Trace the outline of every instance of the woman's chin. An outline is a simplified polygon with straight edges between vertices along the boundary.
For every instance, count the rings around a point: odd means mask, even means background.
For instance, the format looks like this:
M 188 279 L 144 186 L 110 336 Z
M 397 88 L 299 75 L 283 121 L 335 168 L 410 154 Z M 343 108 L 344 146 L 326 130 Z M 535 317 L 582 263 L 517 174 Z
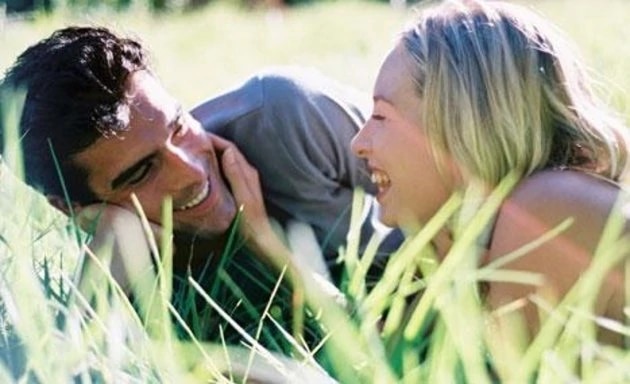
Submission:
M 398 218 L 397 223 L 397 227 L 401 228 L 402 231 L 407 235 L 414 235 L 422 229 L 422 225 L 418 219 L 414 218 L 405 217 L 403 218 Z
M 381 205 L 381 206 L 378 207 L 378 218 L 381 223 L 389 227 L 391 227 L 395 228 L 399 226 L 398 220 L 396 220 L 396 216 L 385 207 Z

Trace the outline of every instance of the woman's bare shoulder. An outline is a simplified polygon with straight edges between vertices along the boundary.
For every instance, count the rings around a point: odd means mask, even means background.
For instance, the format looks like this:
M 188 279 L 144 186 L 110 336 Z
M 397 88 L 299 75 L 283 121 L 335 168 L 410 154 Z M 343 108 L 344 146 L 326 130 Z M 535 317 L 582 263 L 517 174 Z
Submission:
M 622 199 L 628 194 L 617 184 L 604 178 L 583 172 L 567 170 L 548 170 L 535 173 L 518 184 L 512 193 L 505 201 L 498 214 L 496 231 L 501 232 L 504 225 L 508 230 L 515 224 L 533 221 L 540 223 L 540 229 L 549 229 L 558 225 L 567 220 L 572 222 L 566 233 L 582 236 L 586 243 L 591 243 L 598 239 L 613 209 L 621 209 Z
M 576 274 L 589 264 L 612 212 L 622 214 L 621 200 L 627 193 L 616 184 L 596 176 L 576 171 L 549 170 L 536 173 L 519 183 L 502 205 L 498 213 L 489 249 L 489 256 L 492 260 L 548 235 L 548 239 L 535 248 L 519 263 L 528 269 L 543 269 L 547 266 L 554 268 L 566 263 L 576 268 Z M 625 233 L 629 232 L 628 218 L 624 218 L 625 223 Z M 555 230 L 557 235 L 550 236 Z
M 574 171 L 549 170 L 537 173 L 522 181 L 502 205 L 498 213 L 488 253 L 488 261 L 496 260 L 524 246 L 538 243 L 523 256 L 506 264 L 505 268 L 539 274 L 543 279 L 544 288 L 523 284 L 491 283 L 488 301 L 494 308 L 516 299 L 550 294 L 553 302 L 567 293 L 590 265 L 611 212 L 622 213 L 620 198 L 628 194 L 615 184 L 590 174 Z M 618 268 L 612 269 L 601 286 L 594 312 L 616 319 L 622 319 L 623 297 L 623 271 L 620 263 Z M 530 303 L 525 306 L 526 320 L 536 329 L 538 309 Z M 620 235 L 629 233 L 628 219 L 620 215 L 625 222 Z M 615 341 L 618 335 L 609 336 Z
M 607 215 L 619 198 L 622 190 L 618 184 L 605 178 L 584 172 L 569 170 L 544 170 L 531 175 L 518 184 L 511 195 L 510 200 L 516 203 L 520 203 L 537 208 L 561 208 L 573 210 L 580 210 L 587 209 L 597 211 L 601 210 L 603 214 Z

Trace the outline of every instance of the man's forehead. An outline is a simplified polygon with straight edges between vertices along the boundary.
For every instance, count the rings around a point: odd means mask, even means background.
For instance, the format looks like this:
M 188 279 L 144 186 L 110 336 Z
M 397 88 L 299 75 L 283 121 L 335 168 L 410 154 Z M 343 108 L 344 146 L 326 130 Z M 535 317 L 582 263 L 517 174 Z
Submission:
M 168 126 L 177 115 L 180 108 L 179 104 L 168 94 L 154 77 L 144 70 L 131 75 L 127 95 L 130 108 L 129 125 L 126 130 L 118 135 L 109 137 L 101 137 L 87 148 L 73 157 L 77 164 L 86 170 L 88 174 L 88 181 L 93 190 L 98 194 L 109 192 L 111 183 L 119 174 L 139 161 L 157 151 L 163 142 L 168 131 Z
M 169 94 L 159 81 L 152 73 L 145 70 L 132 73 L 127 80 L 125 96 L 129 105 L 133 109 L 138 109 L 137 113 L 139 113 L 146 118 L 151 118 L 154 113 L 169 114 L 169 106 L 172 110 L 178 102 Z M 155 107 L 152 109 L 146 107 L 149 105 Z

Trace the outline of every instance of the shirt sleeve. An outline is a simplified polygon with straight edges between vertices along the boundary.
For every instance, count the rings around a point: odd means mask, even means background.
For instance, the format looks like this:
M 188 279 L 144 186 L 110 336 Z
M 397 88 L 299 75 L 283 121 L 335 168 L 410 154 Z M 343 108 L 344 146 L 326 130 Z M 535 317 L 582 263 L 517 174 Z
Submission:
M 215 124 L 210 124 L 209 115 L 199 117 L 205 127 L 235 142 L 251 164 L 258 169 L 266 205 L 270 214 L 282 223 L 293 219 L 311 224 L 326 257 L 334 257 L 346 238 L 354 189 L 358 187 L 373 192 L 365 162 L 354 155 L 349 148 L 351 140 L 365 122 L 369 98 L 314 71 L 294 68 L 282 68 L 261 73 L 222 101 L 222 105 L 239 112 L 232 116 L 224 109 L 214 114 Z

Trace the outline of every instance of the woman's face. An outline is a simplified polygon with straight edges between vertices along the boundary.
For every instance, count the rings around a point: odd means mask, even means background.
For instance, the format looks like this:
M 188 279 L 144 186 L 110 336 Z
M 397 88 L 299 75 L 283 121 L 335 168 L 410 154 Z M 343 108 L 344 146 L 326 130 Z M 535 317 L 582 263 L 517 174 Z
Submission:
M 417 93 L 411 71 L 411 62 L 403 45 L 399 44 L 388 54 L 381 67 L 374 87 L 373 100 L 374 104 L 372 114 L 362 129 L 352 140 L 352 151 L 358 156 L 367 160 L 372 176 L 372 180 L 378 187 L 377 199 L 381 205 L 380 220 L 388 226 L 397 226 L 413 232 L 429 220 L 449 197 L 453 190 L 457 173 L 446 155 L 442 155 L 445 167 L 439 172 L 432 153 L 430 144 L 422 123 L 421 100 Z

